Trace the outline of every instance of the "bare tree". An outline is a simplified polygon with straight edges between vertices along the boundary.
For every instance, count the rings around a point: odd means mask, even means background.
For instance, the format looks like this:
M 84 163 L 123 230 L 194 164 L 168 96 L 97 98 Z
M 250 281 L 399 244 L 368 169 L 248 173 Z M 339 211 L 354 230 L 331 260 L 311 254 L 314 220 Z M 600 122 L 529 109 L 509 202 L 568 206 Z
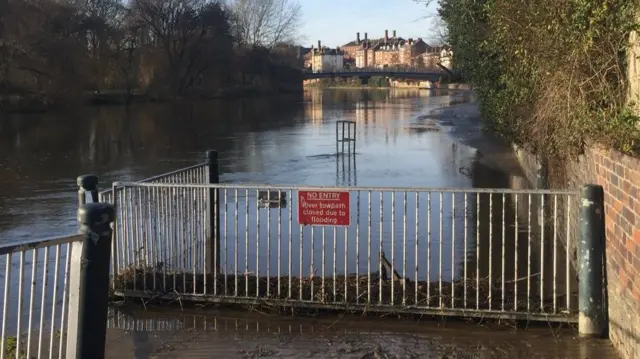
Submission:
M 273 49 L 277 44 L 293 42 L 299 36 L 298 32 L 301 25 L 302 8 L 297 0 L 231 0 L 230 6 L 233 16 L 234 34 L 238 42 L 246 46 L 259 46 Z

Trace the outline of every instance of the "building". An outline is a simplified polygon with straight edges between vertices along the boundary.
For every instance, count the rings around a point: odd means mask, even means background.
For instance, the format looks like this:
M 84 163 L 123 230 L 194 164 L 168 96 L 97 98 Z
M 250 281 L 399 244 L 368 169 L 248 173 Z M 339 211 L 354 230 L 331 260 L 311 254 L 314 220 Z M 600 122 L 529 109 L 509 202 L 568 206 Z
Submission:
M 358 33 L 355 41 L 350 42 L 346 44 L 341 48 L 351 56 L 355 56 L 355 64 L 356 68 L 376 67 L 380 68 L 402 66 L 412 67 L 419 66 L 423 59 L 419 57 L 431 47 L 425 42 L 419 38 L 415 40 L 411 37 L 409 40 L 397 36 L 395 29 L 390 38 L 389 31 L 386 29 L 384 37 L 370 40 L 365 32 L 365 38 L 361 41 Z
M 345 69 L 344 68 L 344 58 L 345 54 L 340 48 L 332 49 L 325 47 L 323 48 L 320 41 L 318 41 L 318 48 L 312 50 L 313 54 L 312 61 L 312 72 L 333 72 Z
M 400 66 L 404 66 L 415 67 L 419 65 L 419 60 L 417 60 L 422 54 L 426 53 L 430 46 L 426 44 L 423 40 L 419 38 L 416 40 L 410 38 L 400 47 L 399 54 L 399 62 Z

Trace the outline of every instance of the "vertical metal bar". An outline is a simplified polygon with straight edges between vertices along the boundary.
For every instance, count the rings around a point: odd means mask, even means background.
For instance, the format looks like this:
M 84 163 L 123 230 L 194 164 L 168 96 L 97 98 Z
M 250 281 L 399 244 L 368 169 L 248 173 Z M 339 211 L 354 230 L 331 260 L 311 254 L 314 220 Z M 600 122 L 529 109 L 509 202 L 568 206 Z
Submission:
M 558 210 L 557 195 L 553 195 L 554 201 L 553 229 L 553 313 L 557 313 L 557 224 Z
M 69 299 L 68 297 L 69 295 L 70 271 L 71 257 L 71 250 L 72 244 L 71 242 L 67 244 L 65 267 L 65 271 L 63 287 L 63 298 L 61 314 L 62 314 L 60 331 L 59 344 L 59 358 L 63 358 L 63 342 L 65 332 L 66 334 L 67 317 L 68 313 L 67 307 Z M 26 344 L 30 347 L 30 341 Z
M 348 236 L 349 238 L 348 231 L 348 227 L 344 227 L 344 238 L 343 236 L 344 242 L 344 293 L 345 291 L 344 298 L 344 302 L 348 302 L 348 281 L 349 283 L 348 276 Z
M 442 308 L 443 304 L 442 288 L 443 256 L 443 192 L 439 192 L 439 264 L 438 281 L 439 293 L 438 291 L 439 301 L 439 307 Z
M 488 300 L 488 307 L 490 311 L 492 308 L 492 296 L 493 288 L 492 284 L 493 274 L 492 268 L 493 260 L 492 254 L 493 254 L 493 213 L 493 193 L 489 193 L 489 276 L 488 281 L 489 285 Z
M 419 243 L 419 217 L 420 219 L 419 210 L 419 193 L 416 189 L 415 196 L 415 225 L 414 248 L 414 304 L 418 306 L 418 299 L 419 277 L 418 255 Z
M 293 269 L 292 264 L 292 253 L 293 233 L 292 234 L 293 227 L 293 201 L 292 192 L 291 188 L 289 191 L 289 198 L 291 202 L 289 209 L 289 232 L 288 255 L 288 298 L 291 299 L 292 297 L 292 273 Z
M 191 193 L 189 197 L 191 200 L 191 206 L 190 204 L 189 214 L 191 218 L 190 223 L 191 227 L 190 232 L 191 232 L 189 238 L 193 239 L 192 240 L 192 257 L 193 285 L 193 294 L 197 294 L 197 271 L 199 256 L 200 237 L 197 235 L 198 230 L 197 224 L 199 221 L 198 214 L 199 216 L 197 196 L 199 192 L 197 188 L 188 188 Z M 155 279 L 155 273 L 154 276 Z
M 454 308 L 455 306 L 455 272 L 456 268 L 455 257 L 455 240 L 456 236 L 455 235 L 456 209 L 455 205 L 456 197 L 456 193 L 452 191 L 451 195 L 451 199 L 452 205 L 451 204 L 452 217 L 451 236 L 452 234 L 451 251 L 451 307 Z
M 282 207 L 283 202 L 282 195 L 282 191 L 278 189 L 278 212 L 277 219 L 278 223 L 277 228 L 277 248 L 278 252 L 277 261 L 277 287 L 278 285 L 277 291 L 278 299 L 281 299 L 281 260 L 282 254 L 281 250 L 282 234 L 281 226 L 282 218 Z
M 463 272 L 463 285 L 464 297 L 463 301 L 464 301 L 463 305 L 466 310 L 467 306 L 467 273 L 468 251 L 468 194 L 466 191 L 464 194 L 464 236 L 463 240 L 464 242 L 463 267 L 464 265 Z
M 406 306 L 406 264 L 407 260 L 406 255 L 406 248 L 407 226 L 407 200 L 408 202 L 407 193 L 405 189 L 404 194 L 404 199 L 403 222 L 403 232 L 402 259 L 403 263 L 402 270 L 402 292 L 403 290 L 402 299 L 402 304 Z
M 514 209 L 514 223 L 515 227 L 514 234 L 515 241 L 514 248 L 514 263 L 515 261 L 514 270 L 514 311 L 517 311 L 518 307 L 518 259 L 519 255 L 518 246 L 519 239 L 518 206 L 518 202 L 519 194 L 515 194 Z
M 38 249 L 33 249 L 32 253 L 31 274 L 31 288 L 29 304 L 29 310 L 27 335 L 26 352 L 26 357 L 31 359 L 31 347 L 33 326 L 34 308 L 36 288 L 37 281 L 36 278 L 37 272 L 38 254 Z M 9 283 L 9 278 L 5 276 L 5 283 Z M 3 315 L 3 321 L 6 321 L 6 317 Z M 0 340 L 4 341 L 4 337 L 0 337 Z M 0 355 L 3 355 L 4 351 L 0 351 Z M 5 298 L 5 302 L 6 300 L 9 298 Z
M 431 221 L 431 192 L 427 192 L 427 230 L 428 234 L 427 239 L 427 306 L 431 306 L 431 246 L 431 238 L 432 234 Z
M 43 277 L 41 295 L 39 328 L 38 345 L 38 350 L 37 355 L 39 359 L 42 356 L 43 344 L 44 324 L 45 310 L 44 311 L 47 293 L 49 265 L 49 246 L 45 247 L 43 270 Z M 7 258 L 7 266 L 5 278 L 10 278 L 10 260 L 11 254 L 9 254 Z M 6 308 L 7 310 L 8 300 L 5 300 L 5 305 L 3 313 L 3 318 L 7 317 Z M 5 285 L 5 298 L 8 298 L 9 294 L 8 289 L 8 281 Z M 5 328 L 3 320 L 3 335 L 2 339 L 4 339 Z M 4 347 L 3 349 L 0 353 L 4 353 Z
M 571 308 L 571 294 L 570 287 L 571 289 L 570 278 L 570 258 L 572 254 L 570 249 L 571 249 L 570 219 L 572 196 L 568 194 L 567 199 L 566 226 L 566 262 L 566 308 L 569 312 Z
M 480 307 L 479 295 L 480 291 L 480 232 L 480 192 L 477 192 L 476 195 L 476 309 L 479 311 Z
M 299 228 L 299 240 L 300 244 L 299 259 L 299 300 L 303 300 L 303 293 L 302 289 L 303 285 L 303 252 L 304 244 L 303 246 L 304 234 L 303 227 L 300 223 Z
M 527 240 L 528 244 L 527 257 L 527 311 L 530 311 L 531 299 L 531 251 L 532 223 L 532 214 L 531 207 L 532 197 L 530 193 L 528 196 L 528 231 Z
M 224 200 L 224 247 L 221 248 L 222 241 L 221 236 L 213 236 L 217 242 L 214 245 L 214 258 L 217 262 L 214 267 L 214 288 L 217 288 L 218 278 L 219 275 L 223 276 L 223 283 L 224 287 L 221 293 L 226 296 L 229 295 L 228 290 L 228 275 L 227 260 L 226 256 L 228 252 L 229 224 L 229 212 L 228 189 L 225 187 L 223 196 Z M 214 219 L 214 223 L 218 224 L 222 223 L 219 208 L 221 207 L 220 202 L 221 198 L 217 198 L 217 203 L 215 204 Z M 219 196 L 220 190 L 214 192 L 214 196 Z M 222 266 L 223 254 L 224 256 L 224 269 Z M 214 289 L 214 294 L 217 294 L 217 289 Z M 217 230 L 219 233 L 220 229 Z
M 391 208 L 392 212 L 391 214 L 392 218 L 391 219 L 391 267 L 390 271 L 391 281 L 391 304 L 394 305 L 395 285 L 395 281 L 393 277 L 394 275 L 393 271 L 395 271 L 395 243 L 396 245 L 395 238 L 395 219 L 396 209 L 395 196 L 396 192 L 392 190 L 391 195 Z
M 360 262 L 360 249 L 359 251 L 360 243 L 359 239 L 360 235 L 360 198 L 361 200 L 360 193 L 360 189 L 357 192 L 358 201 L 357 199 L 357 208 L 356 231 L 356 302 L 359 303 L 360 301 L 360 290 L 359 286 L 360 280 L 359 272 Z
M 378 291 L 379 297 L 379 304 L 383 304 L 382 287 L 383 287 L 382 282 L 383 278 L 382 277 L 382 270 L 383 266 L 382 264 L 383 242 L 383 237 L 384 237 L 383 233 L 384 211 L 383 212 L 384 200 L 383 191 L 380 191 L 380 213 L 379 246 L 378 262 L 379 268 L 378 274 L 379 293 Z
M 4 359 L 4 354 L 6 350 L 5 346 L 7 337 L 7 326 L 9 309 L 9 305 L 11 290 L 11 266 L 12 253 L 8 253 L 6 256 L 5 273 L 4 288 L 3 305 L 2 324 L 0 340 L 0 354 Z M 41 334 L 43 325 L 41 324 L 40 327 Z M 43 291 L 43 297 L 45 292 Z M 44 309 L 44 306 L 40 307 Z M 41 323 L 44 321 L 41 319 Z M 44 311 L 42 309 L 42 314 Z M 46 266 L 45 269 L 46 272 Z
M 245 229 L 246 227 L 245 234 L 245 244 L 244 257 L 245 267 L 244 275 L 245 285 L 245 297 L 249 297 L 249 231 L 250 233 L 249 224 L 249 190 L 245 188 Z
M 539 295 L 540 303 L 540 308 L 543 313 L 544 311 L 544 266 L 545 238 L 544 234 L 545 230 L 544 218 L 545 214 L 544 207 L 545 209 L 545 195 L 541 194 L 540 219 L 540 236 L 541 240 L 540 253 L 540 297 Z
M 238 239 L 239 235 L 238 231 L 239 223 L 239 200 L 238 189 L 234 189 L 235 224 L 234 247 L 234 296 L 238 297 L 239 293 L 239 279 L 238 274 L 239 268 L 239 241 Z M 245 189 L 245 212 L 248 208 L 249 200 L 248 189 Z M 248 216 L 245 216 L 245 230 L 247 236 L 249 231 L 248 224 Z M 228 254 L 229 253 L 225 252 L 225 263 Z M 225 236 L 225 244 L 228 240 L 228 237 Z M 225 272 L 225 276 L 227 275 Z
M 271 214 L 270 202 L 268 202 L 266 208 L 267 217 L 266 221 L 267 241 L 267 247 L 266 251 L 267 257 L 266 261 L 267 266 L 266 271 L 267 271 L 266 276 L 267 274 L 266 294 L 268 298 L 270 295 L 271 261 Z M 267 190 L 267 198 L 270 199 L 271 194 L 271 190 Z
M 506 222 L 505 218 L 506 196 L 504 192 L 502 195 L 502 214 L 501 218 L 502 226 L 502 241 L 501 260 L 502 258 L 501 265 L 501 310 L 504 311 L 505 309 L 505 284 L 506 280 L 505 271 L 505 263 L 506 237 L 505 222 Z
M 20 355 L 18 354 L 21 353 L 21 346 L 22 342 L 21 339 L 22 327 L 23 305 L 23 291 L 24 275 L 25 255 L 25 251 L 21 249 L 19 257 L 19 264 L 18 287 L 18 301 L 17 316 L 16 339 L 16 355 Z M 7 318 L 3 316 L 3 321 L 7 321 Z M 10 280 L 10 278 L 5 278 L 5 280 Z
M 333 271 L 333 302 L 337 301 L 337 268 L 336 270 L 337 262 L 337 230 L 335 226 L 333 229 L 333 261 L 332 259 L 333 265 L 332 263 Z
M 257 200 L 259 197 L 259 190 L 256 189 L 256 219 L 257 217 L 256 224 L 256 274 L 255 272 L 256 280 L 256 298 L 260 296 L 260 290 L 259 292 L 260 284 L 260 260 L 259 262 L 260 254 L 260 209 Z
M 372 290 L 371 283 L 371 257 L 372 235 L 372 207 L 371 196 L 371 192 L 369 189 L 368 194 L 368 231 L 367 248 L 368 254 L 367 263 L 367 304 L 371 304 L 371 288 Z
M 57 244 L 55 252 L 55 259 L 54 263 L 55 267 L 53 284 L 54 282 L 53 291 L 52 301 L 51 322 L 51 328 L 55 328 L 56 318 L 56 309 L 58 286 L 59 268 L 60 248 L 60 244 Z M 49 348 L 49 358 L 53 359 L 53 351 L 54 335 L 50 335 Z
M 315 235 L 314 226 L 311 226 L 311 232 L 310 257 L 311 255 L 310 262 L 310 272 L 309 276 L 310 282 L 310 300 L 314 300 L 314 287 L 315 271 L 314 266 L 315 248 Z
M 321 293 L 322 299 L 320 300 L 324 303 L 326 298 L 325 287 L 325 271 L 326 257 L 326 253 L 325 249 L 326 241 L 325 234 L 326 236 L 325 227 L 326 226 L 322 226 L 322 250 L 321 254 L 322 258 L 321 263 Z

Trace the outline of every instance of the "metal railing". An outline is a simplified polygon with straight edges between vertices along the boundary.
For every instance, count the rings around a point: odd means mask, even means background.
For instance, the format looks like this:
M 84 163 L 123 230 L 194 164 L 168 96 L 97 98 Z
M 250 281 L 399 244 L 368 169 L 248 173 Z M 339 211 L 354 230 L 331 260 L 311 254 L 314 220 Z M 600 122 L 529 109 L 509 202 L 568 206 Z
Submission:
M 391 72 L 404 73 L 421 73 L 439 75 L 446 75 L 446 72 L 440 69 L 428 68 L 394 66 L 388 67 L 366 67 L 348 68 L 338 69 L 327 71 L 321 71 L 305 70 L 304 73 L 309 74 L 320 74 L 327 73 L 325 74 L 342 73 L 361 73 L 376 72 L 387 73 Z
M 114 183 L 116 218 L 113 282 L 115 292 L 126 296 L 253 304 L 259 302 L 277 305 L 408 313 L 540 320 L 577 321 L 577 277 L 570 264 L 569 243 L 576 240 L 569 228 L 568 212 L 577 202 L 577 191 L 534 191 L 499 189 L 364 188 L 305 188 L 285 186 L 157 183 Z M 348 226 L 300 226 L 298 195 L 307 190 L 349 192 Z M 567 208 L 567 215 L 560 215 L 558 208 Z
M 66 331 L 68 324 L 69 300 L 69 281 L 71 258 L 72 244 L 83 240 L 80 235 L 0 247 L 0 285 L 3 289 L 2 312 L 0 316 L 1 327 L 0 340 L 0 358 L 64 358 L 66 351 Z

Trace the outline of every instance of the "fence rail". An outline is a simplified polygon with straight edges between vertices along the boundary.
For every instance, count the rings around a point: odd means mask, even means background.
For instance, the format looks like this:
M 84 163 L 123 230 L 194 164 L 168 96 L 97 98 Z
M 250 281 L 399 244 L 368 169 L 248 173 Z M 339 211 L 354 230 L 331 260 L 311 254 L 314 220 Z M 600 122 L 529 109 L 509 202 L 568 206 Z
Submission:
M 575 321 L 577 313 L 577 283 L 570 261 L 575 254 L 565 250 L 574 239 L 568 227 L 568 213 L 559 213 L 560 204 L 576 205 L 576 191 L 539 191 L 496 189 L 377 188 L 350 188 L 243 185 L 156 183 L 114 183 L 113 191 L 117 212 L 112 276 L 115 290 L 123 295 L 160 298 L 186 298 L 205 301 L 248 303 L 262 302 L 278 305 L 300 305 L 321 308 L 351 308 L 355 309 L 493 317 Z M 350 200 L 350 226 L 300 226 L 298 215 L 298 195 L 301 190 L 328 191 L 348 191 Z
M 0 315 L 1 328 L 0 339 L 0 358 L 31 358 L 36 357 L 63 358 L 66 352 L 65 344 L 66 336 L 69 290 L 69 280 L 72 243 L 83 240 L 80 235 L 66 237 L 0 247 L 0 285 L 3 289 L 2 313 Z

